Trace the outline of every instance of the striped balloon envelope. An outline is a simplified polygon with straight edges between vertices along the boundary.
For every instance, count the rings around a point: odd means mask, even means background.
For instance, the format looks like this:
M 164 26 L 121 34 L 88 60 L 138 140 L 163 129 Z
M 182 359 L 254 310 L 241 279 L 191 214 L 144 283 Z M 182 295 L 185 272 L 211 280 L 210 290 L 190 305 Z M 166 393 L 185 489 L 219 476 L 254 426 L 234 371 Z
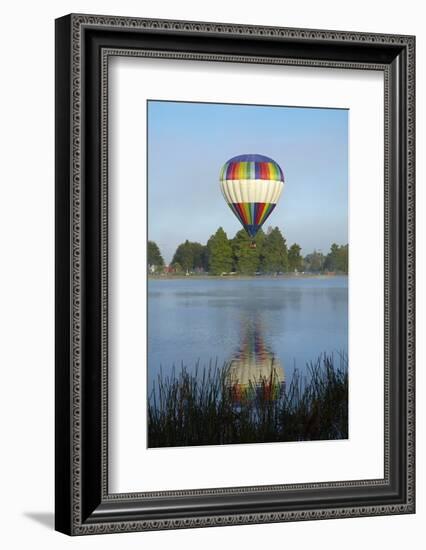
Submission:
M 232 210 L 243 226 L 249 236 L 254 239 L 258 231 L 274 209 L 281 195 L 284 184 L 284 177 L 280 166 L 271 158 L 256 154 L 247 154 L 233 157 L 224 164 L 220 174 L 220 186 L 225 199 Z

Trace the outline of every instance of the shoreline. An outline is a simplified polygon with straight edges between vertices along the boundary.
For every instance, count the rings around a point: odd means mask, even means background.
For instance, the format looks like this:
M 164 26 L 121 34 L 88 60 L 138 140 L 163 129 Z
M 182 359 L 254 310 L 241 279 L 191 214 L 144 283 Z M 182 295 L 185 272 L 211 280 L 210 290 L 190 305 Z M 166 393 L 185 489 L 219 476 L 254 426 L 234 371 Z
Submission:
M 264 280 L 289 279 L 329 279 L 337 277 L 348 277 L 348 274 L 341 273 L 343 274 L 297 274 L 269 275 L 224 275 L 226 276 L 218 275 L 196 275 L 192 274 L 187 276 L 188 275 L 148 275 L 148 281 L 154 281 L 184 280 L 225 280 L 223 281 L 232 280 L 253 280 L 260 279 Z

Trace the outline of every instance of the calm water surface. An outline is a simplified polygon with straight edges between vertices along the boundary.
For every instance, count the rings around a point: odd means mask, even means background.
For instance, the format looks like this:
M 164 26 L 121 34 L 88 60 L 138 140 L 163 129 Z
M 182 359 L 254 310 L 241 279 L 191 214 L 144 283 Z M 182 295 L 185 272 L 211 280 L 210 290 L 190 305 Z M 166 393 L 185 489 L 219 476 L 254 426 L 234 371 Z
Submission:
M 201 366 L 217 360 L 219 365 L 226 361 L 237 361 L 241 364 L 274 360 L 284 370 L 286 379 L 290 377 L 295 367 L 300 371 L 305 371 L 307 362 L 315 360 L 322 352 L 333 353 L 348 352 L 348 277 L 343 277 L 318 278 L 291 278 L 234 280 L 230 279 L 210 279 L 148 280 L 148 385 L 149 389 L 161 368 L 164 375 L 170 373 L 174 364 L 179 368 L 182 362 L 190 369 L 194 369 L 198 360 Z

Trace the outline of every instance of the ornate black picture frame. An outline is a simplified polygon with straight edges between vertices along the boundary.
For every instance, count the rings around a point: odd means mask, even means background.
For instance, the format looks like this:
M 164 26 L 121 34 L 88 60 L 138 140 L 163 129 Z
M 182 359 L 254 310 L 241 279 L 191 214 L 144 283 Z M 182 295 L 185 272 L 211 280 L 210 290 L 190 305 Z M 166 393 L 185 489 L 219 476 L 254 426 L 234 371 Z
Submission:
M 131 18 L 72 14 L 56 20 L 56 448 L 56 529 L 70 535 L 77 535 L 210 526 L 414 513 L 414 271 L 415 37 L 407 36 Z M 385 163 L 384 201 L 385 215 L 385 292 L 384 479 L 288 485 L 260 486 L 121 494 L 109 494 L 107 461 L 108 437 L 107 415 L 108 393 L 107 209 L 108 187 L 107 152 L 108 97 L 107 92 L 108 58 L 116 55 L 158 58 L 240 62 L 382 71 L 384 75 Z

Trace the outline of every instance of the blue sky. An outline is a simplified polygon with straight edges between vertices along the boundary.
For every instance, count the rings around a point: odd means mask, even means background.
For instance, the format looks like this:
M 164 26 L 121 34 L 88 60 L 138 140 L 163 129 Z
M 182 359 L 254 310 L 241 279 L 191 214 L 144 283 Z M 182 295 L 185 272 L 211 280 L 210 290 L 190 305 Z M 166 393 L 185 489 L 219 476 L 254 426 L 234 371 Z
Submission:
M 166 263 L 170 261 L 177 245 L 186 240 L 206 243 L 211 234 L 221 225 L 231 238 L 242 227 L 222 197 L 219 185 L 219 175 L 222 165 L 233 156 L 249 153 L 256 153 L 271 157 L 282 167 L 286 182 L 280 201 L 263 227 L 279 226 L 289 245 L 297 241 L 305 255 L 315 249 L 326 253 L 333 242 L 344 244 L 348 242 L 348 110 L 264 106 L 148 101 L 148 238 L 158 243 Z

